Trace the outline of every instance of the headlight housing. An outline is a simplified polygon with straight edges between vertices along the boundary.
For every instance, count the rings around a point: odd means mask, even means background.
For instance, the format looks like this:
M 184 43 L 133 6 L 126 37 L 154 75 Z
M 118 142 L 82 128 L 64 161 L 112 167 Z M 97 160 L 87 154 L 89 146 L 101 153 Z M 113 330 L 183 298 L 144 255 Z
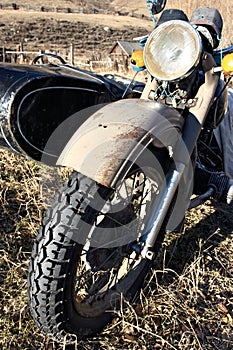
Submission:
M 202 50 L 202 44 L 200 36 L 190 23 L 180 20 L 171 20 L 159 25 L 150 35 L 146 43 L 144 51 L 144 59 L 145 65 L 150 74 L 158 80 L 165 81 L 175 81 L 184 78 L 190 74 L 197 65 L 199 63 Z

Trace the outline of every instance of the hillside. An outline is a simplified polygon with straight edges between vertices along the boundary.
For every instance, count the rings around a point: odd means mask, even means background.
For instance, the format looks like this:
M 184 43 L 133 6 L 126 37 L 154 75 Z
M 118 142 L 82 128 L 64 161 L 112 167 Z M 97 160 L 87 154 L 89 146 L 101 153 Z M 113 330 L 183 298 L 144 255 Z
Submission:
M 33 0 L 35 1 L 29 0 L 18 0 L 14 2 L 19 5 L 28 5 L 41 6 L 68 7 L 72 8 L 81 7 L 89 7 L 106 8 L 110 8 L 111 6 L 112 1 L 110 0 L 95 0 L 89 1 L 83 0 L 85 1 L 79 0 L 51 0 L 48 2 L 44 0 Z M 1 4 L 11 4 L 11 2 L 7 0 L 4 0 L 0 1 Z
M 126 21 L 125 27 L 118 21 L 110 22 L 110 18 L 102 15 L 101 18 L 94 18 L 94 15 L 73 15 L 72 18 L 68 15 L 62 14 L 28 14 L 21 12 L 6 11 L 8 12 L 7 20 L 2 19 L 0 25 L 1 45 L 14 50 L 21 41 L 23 43 L 25 51 L 31 51 L 46 50 L 59 51 L 62 55 L 69 47 L 72 42 L 75 46 L 76 56 L 90 56 L 94 54 L 107 54 L 109 50 L 117 39 L 132 39 L 135 35 L 138 36 L 148 33 L 145 25 L 137 28 L 136 33 L 131 21 Z M 149 29 L 151 25 L 149 21 L 148 25 Z

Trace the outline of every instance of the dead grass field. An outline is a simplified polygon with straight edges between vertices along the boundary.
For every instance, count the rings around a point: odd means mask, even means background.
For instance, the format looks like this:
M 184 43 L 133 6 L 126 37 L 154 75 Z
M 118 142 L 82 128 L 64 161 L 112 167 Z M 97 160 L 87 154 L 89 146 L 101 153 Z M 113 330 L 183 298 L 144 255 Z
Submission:
M 129 26 L 135 28 L 135 33 L 137 33 L 137 28 L 143 28 L 149 31 L 153 29 L 153 25 L 152 22 L 140 19 L 136 19 L 137 23 L 137 27 L 135 26 L 135 18 L 126 16 L 119 16 L 108 14 L 82 14 L 84 13 L 76 14 L 61 13 L 49 12 L 36 12 L 30 11 L 28 12 L 24 11 L 0 10 L 2 17 L 0 22 L 5 23 L 9 21 L 17 23 L 19 21 L 23 21 L 27 22 L 33 20 L 41 19 L 45 19 L 49 21 L 51 19 L 59 20 L 68 21 L 72 23 L 79 22 L 87 23 L 90 25 L 95 25 L 108 26 L 115 29 L 119 29 L 126 28 Z
M 180 0 L 167 0 L 166 8 L 177 8 L 181 9 L 190 17 L 194 9 L 201 7 L 213 7 L 217 8 L 221 12 L 223 19 L 224 23 L 223 32 L 223 45 L 228 45 L 233 44 L 232 29 L 232 21 L 233 13 L 232 4 L 232 0 L 218 1 L 220 0 L 186 0 L 188 1 Z M 114 8 L 123 11 L 128 11 L 148 15 L 148 13 L 146 5 L 146 1 L 140 1 L 136 2 L 133 0 L 115 0 L 110 3 Z
M 55 174 L 50 168 L 46 168 L 32 161 L 27 161 L 5 151 L 0 151 L 1 172 L 0 177 L 0 328 L 0 350 L 113 350 L 117 349 L 144 350 L 160 349 L 165 350 L 233 350 L 233 223 L 232 206 L 221 204 L 216 206 L 209 202 L 189 213 L 186 220 L 185 234 L 167 236 L 164 249 L 156 259 L 152 273 L 148 276 L 144 290 L 139 299 L 125 309 L 104 332 L 95 338 L 84 341 L 72 340 L 59 344 L 44 337 L 35 326 L 30 316 L 27 304 L 27 271 L 31 248 L 40 223 L 43 206 L 40 184 L 44 176 Z
M 153 28 L 152 22 L 138 18 L 127 16 L 119 16 L 99 14 L 67 14 L 63 13 L 27 12 L 19 10 L 17 11 L 12 11 L 2 10 L 1 13 L 2 14 L 0 22 L 10 21 L 15 22 L 20 21 L 27 21 L 32 19 L 43 18 L 48 20 L 52 18 L 58 20 L 67 20 L 73 22 L 78 21 L 94 25 L 109 26 L 107 27 L 118 29 L 127 28 L 129 25 L 135 28 L 135 36 L 137 36 L 137 28 L 143 28 L 149 33 Z M 179 8 L 185 11 L 189 17 L 190 17 L 194 9 L 198 7 L 214 7 L 218 8 L 222 15 L 224 21 L 223 34 L 223 45 L 228 45 L 233 44 L 232 31 L 232 27 L 231 29 L 233 12 L 232 7 L 232 0 L 218 1 L 220 0 L 194 0 L 196 1 L 167 0 L 167 8 Z M 135 2 L 134 0 L 116 0 L 112 1 L 106 0 L 94 1 L 90 3 L 86 1 L 64 0 L 60 0 L 56 1 L 50 1 L 47 5 L 57 7 L 68 7 L 79 8 L 80 6 L 87 7 L 95 6 L 103 9 L 112 8 L 116 11 L 134 12 L 148 16 L 146 1 Z M 46 5 L 44 1 L 42 0 L 29 1 L 20 0 L 15 3 L 25 5 L 30 4 L 36 6 Z M 10 3 L 6 0 L 4 0 L 0 3 Z

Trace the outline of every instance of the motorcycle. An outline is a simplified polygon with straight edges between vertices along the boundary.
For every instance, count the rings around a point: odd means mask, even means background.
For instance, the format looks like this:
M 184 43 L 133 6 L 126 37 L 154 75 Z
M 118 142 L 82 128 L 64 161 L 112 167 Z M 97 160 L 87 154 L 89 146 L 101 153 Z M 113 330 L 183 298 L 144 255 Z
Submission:
M 82 337 L 91 336 L 101 331 L 114 317 L 126 300 L 132 300 L 142 288 L 144 280 L 162 246 L 166 231 L 182 231 L 186 211 L 203 203 L 208 199 L 231 202 L 233 198 L 231 181 L 225 170 L 224 155 L 218 141 L 218 129 L 226 116 L 228 105 L 227 87 L 233 74 L 233 46 L 217 51 L 222 29 L 222 17 L 217 9 L 203 8 L 195 10 L 190 20 L 182 10 L 164 10 L 167 1 L 147 1 L 152 15 L 161 14 L 152 33 L 141 39 L 142 51 L 133 53 L 131 61 L 136 71 L 146 69 L 148 74 L 146 84 L 124 79 L 116 82 L 112 76 L 102 76 L 69 66 L 59 56 L 60 64 L 37 65 L 40 55 L 33 62 L 32 66 L 0 64 L 1 87 L 0 98 L 1 145 L 19 154 L 49 165 L 73 168 L 73 172 L 58 193 L 45 215 L 33 248 L 28 277 L 28 296 L 32 316 L 38 326 L 45 334 L 60 339 L 69 333 Z

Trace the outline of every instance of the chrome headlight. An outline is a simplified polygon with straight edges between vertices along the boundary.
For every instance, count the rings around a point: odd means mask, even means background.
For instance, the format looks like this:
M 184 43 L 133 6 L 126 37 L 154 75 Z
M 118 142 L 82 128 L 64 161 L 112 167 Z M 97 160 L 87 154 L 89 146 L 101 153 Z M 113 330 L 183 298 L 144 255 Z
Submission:
M 200 61 L 200 57 L 202 50 L 202 45 L 200 36 L 196 30 L 192 26 L 189 22 L 178 20 L 171 20 L 160 25 L 152 32 L 147 41 L 144 51 L 144 59 L 145 65 L 150 74 L 158 80 L 167 81 L 172 81 L 179 80 L 190 74 Z

